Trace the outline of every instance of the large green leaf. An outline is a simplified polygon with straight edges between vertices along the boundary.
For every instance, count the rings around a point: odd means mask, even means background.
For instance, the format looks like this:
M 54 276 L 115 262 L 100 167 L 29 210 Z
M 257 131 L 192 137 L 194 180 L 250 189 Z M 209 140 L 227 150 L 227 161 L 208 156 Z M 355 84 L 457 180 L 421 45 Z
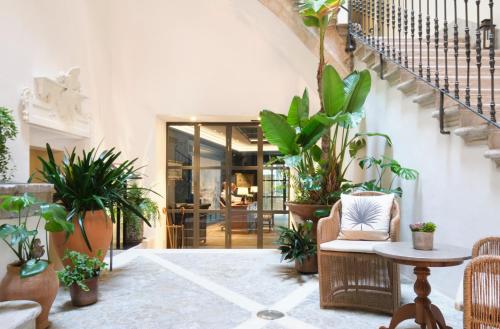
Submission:
M 297 139 L 297 143 L 307 150 L 317 143 L 318 141 L 324 134 L 329 128 L 329 126 L 324 125 L 319 115 L 314 115 L 308 122 L 304 128 L 301 131 Z
M 322 85 L 323 103 L 325 112 L 330 118 L 338 114 L 342 109 L 345 101 L 344 90 L 344 83 L 335 69 L 330 65 L 326 65 L 323 72 Z
M 34 276 L 44 271 L 48 266 L 48 262 L 43 260 L 38 260 L 32 259 L 27 262 L 21 267 L 20 276 L 21 278 L 25 278 L 29 277 Z
M 294 128 L 290 126 L 284 117 L 267 110 L 263 110 L 260 114 L 262 130 L 268 142 L 278 147 L 280 152 L 285 155 L 295 155 L 299 154 L 299 148 L 296 142 L 296 134 Z
M 345 100 L 345 111 L 351 113 L 360 112 L 365 101 L 369 93 L 371 86 L 371 78 L 370 73 L 366 70 L 359 72 L 356 71 L 352 73 L 344 79 L 344 89 L 347 96 Z
M 390 137 L 386 134 L 373 132 L 362 132 L 360 133 L 356 133 L 354 137 L 355 138 L 364 137 L 362 136 L 375 137 L 382 137 L 385 139 L 388 146 L 392 146 L 392 141 Z
M 287 120 L 288 124 L 293 127 L 298 127 L 300 124 L 300 120 L 298 110 L 299 112 L 299 107 L 301 102 L 301 98 L 298 96 L 294 96 L 290 105 L 288 113 Z
M 26 193 L 22 194 L 24 195 L 18 196 L 8 196 L 4 198 L 0 206 L 2 209 L 8 212 L 14 212 L 18 213 L 22 211 L 22 210 L 30 207 L 36 203 L 36 199 L 34 197 L 30 196 Z

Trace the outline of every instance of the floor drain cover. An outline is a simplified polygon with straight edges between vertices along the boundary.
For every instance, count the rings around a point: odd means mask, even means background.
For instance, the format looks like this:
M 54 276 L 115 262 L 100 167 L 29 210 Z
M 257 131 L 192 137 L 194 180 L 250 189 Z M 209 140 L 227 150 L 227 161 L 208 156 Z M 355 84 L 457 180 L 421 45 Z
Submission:
M 262 310 L 257 313 L 257 317 L 267 320 L 273 320 L 281 318 L 285 316 L 285 314 L 279 311 L 275 310 Z

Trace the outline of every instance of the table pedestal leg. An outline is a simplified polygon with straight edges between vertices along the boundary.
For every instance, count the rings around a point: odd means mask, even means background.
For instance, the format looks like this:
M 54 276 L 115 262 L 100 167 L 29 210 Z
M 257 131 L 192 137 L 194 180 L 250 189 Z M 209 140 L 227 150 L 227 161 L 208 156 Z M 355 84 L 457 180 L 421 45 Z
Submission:
M 419 324 L 422 329 L 453 329 L 446 325 L 444 318 L 438 307 L 432 304 L 428 297 L 431 291 L 431 287 L 427 279 L 430 274 L 429 268 L 425 267 L 415 267 L 414 272 L 417 277 L 416 281 L 414 285 L 414 290 L 417 296 L 414 301 L 414 303 L 404 305 L 396 311 L 391 320 L 389 327 L 380 327 L 380 329 L 394 329 L 402 322 L 409 319 L 414 318 L 416 323 Z

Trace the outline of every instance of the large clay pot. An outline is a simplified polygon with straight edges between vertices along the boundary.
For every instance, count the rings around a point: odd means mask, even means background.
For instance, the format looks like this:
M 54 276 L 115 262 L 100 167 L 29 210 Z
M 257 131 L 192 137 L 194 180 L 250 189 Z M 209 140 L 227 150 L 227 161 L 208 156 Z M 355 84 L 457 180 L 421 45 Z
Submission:
M 320 218 L 315 215 L 315 210 L 326 209 L 331 209 L 331 206 L 325 205 L 310 204 L 290 203 L 286 203 L 295 220 L 303 221 L 305 220 L 309 220 L 313 221 L 313 235 L 315 239 L 317 235 L 317 224 Z
M 52 264 L 49 264 L 46 270 L 32 277 L 24 278 L 20 278 L 20 267 L 15 265 L 8 265 L 6 274 L 0 284 L 0 301 L 15 300 L 29 300 L 34 301 L 40 304 L 42 308 L 41 314 L 37 317 L 36 324 L 36 329 L 46 329 L 49 325 L 48 316 L 52 305 L 56 297 L 59 286 L 58 280 Z
M 89 289 L 89 291 L 84 291 L 76 284 L 71 285 L 69 288 L 71 299 L 72 305 L 79 307 L 84 306 L 90 305 L 96 303 L 98 298 L 98 277 L 93 277 L 93 278 L 85 280 L 85 283 Z
M 299 272 L 303 274 L 314 274 L 318 273 L 318 266 L 317 257 L 316 255 L 314 256 L 310 256 L 305 259 L 302 263 L 297 260 L 295 262 L 295 269 Z
M 103 260 L 109 248 L 112 238 L 113 225 L 111 220 L 102 209 L 98 211 L 87 211 L 85 215 L 83 223 L 87 237 L 93 250 L 89 249 L 83 237 L 80 227 L 76 218 L 73 221 L 75 228 L 74 233 L 69 236 L 68 240 L 66 240 L 66 234 L 63 232 L 52 233 L 52 238 L 53 246 L 58 256 L 62 258 L 66 249 L 75 251 L 89 255 L 91 257 L 97 257 L 99 250 L 101 250 L 100 260 Z M 64 264 L 69 266 L 69 260 L 65 260 Z

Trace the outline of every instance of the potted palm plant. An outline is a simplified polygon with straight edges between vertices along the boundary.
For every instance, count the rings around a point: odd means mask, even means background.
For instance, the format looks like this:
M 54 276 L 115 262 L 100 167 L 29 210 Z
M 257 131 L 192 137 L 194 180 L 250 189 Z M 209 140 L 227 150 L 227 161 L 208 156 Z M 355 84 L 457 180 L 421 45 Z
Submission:
M 57 272 L 58 279 L 64 286 L 70 290 L 71 301 L 74 306 L 84 306 L 96 303 L 98 299 L 98 279 L 101 272 L 108 265 L 96 257 L 91 258 L 85 254 L 82 254 L 75 251 L 66 250 L 63 260 L 69 260 L 70 264 L 65 266 L 63 269 Z
M 293 223 L 290 228 L 282 226 L 278 226 L 279 233 L 279 237 L 276 243 L 280 246 L 278 248 L 281 252 L 281 261 L 286 260 L 290 262 L 295 260 L 295 268 L 298 272 L 306 274 L 313 274 L 318 272 L 316 243 L 313 237 L 312 231 L 313 225 L 312 221 L 307 220 L 303 223 L 299 223 L 296 227 Z
M 7 272 L 0 284 L 0 301 L 11 300 L 31 300 L 39 303 L 42 307 L 42 311 L 37 320 L 37 329 L 44 329 L 49 326 L 48 317 L 49 311 L 56 296 L 59 285 L 52 265 L 48 259 L 41 259 L 45 254 L 45 249 L 39 237 L 39 229 L 42 218 L 45 222 L 44 228 L 48 232 L 60 232 L 64 235 L 70 234 L 73 230 L 73 224 L 66 221 L 66 212 L 63 207 L 55 204 L 43 204 L 27 194 L 19 196 L 6 196 L 1 203 L 0 208 L 7 213 L 15 214 L 17 218 L 17 224 L 0 224 L 0 237 L 15 255 L 18 260 L 7 266 Z M 38 214 L 38 220 L 35 227 L 29 227 L 28 218 Z
M 151 190 L 139 187 L 138 185 L 134 183 L 130 187 L 127 192 L 126 199 L 130 204 L 136 207 L 140 210 L 144 217 L 148 218 L 149 221 L 154 223 L 159 219 L 160 215 L 159 208 L 156 202 L 149 198 L 148 194 Z M 143 238 L 143 230 L 144 232 L 143 220 L 133 212 L 127 209 L 123 209 L 124 227 L 124 244 L 129 245 L 135 245 L 141 242 Z
M 83 151 L 82 156 L 77 156 L 75 150 L 66 155 L 65 159 L 61 165 L 56 164 L 50 145 L 46 144 L 48 160 L 39 158 L 42 164 L 41 174 L 47 182 L 53 184 L 55 189 L 54 200 L 62 204 L 68 212 L 66 220 L 75 224 L 75 232 L 68 237 L 60 233 L 52 234 L 53 243 L 59 257 L 63 258 L 65 249 L 76 251 L 103 260 L 112 240 L 112 231 L 114 219 L 114 208 L 127 209 L 150 225 L 148 220 L 137 206 L 130 203 L 126 198 L 128 188 L 127 181 L 141 177 L 134 165 L 137 159 L 116 164 L 117 160 L 121 154 L 113 148 L 99 153 L 94 148 L 89 152 Z M 99 250 L 104 251 L 98 255 Z

